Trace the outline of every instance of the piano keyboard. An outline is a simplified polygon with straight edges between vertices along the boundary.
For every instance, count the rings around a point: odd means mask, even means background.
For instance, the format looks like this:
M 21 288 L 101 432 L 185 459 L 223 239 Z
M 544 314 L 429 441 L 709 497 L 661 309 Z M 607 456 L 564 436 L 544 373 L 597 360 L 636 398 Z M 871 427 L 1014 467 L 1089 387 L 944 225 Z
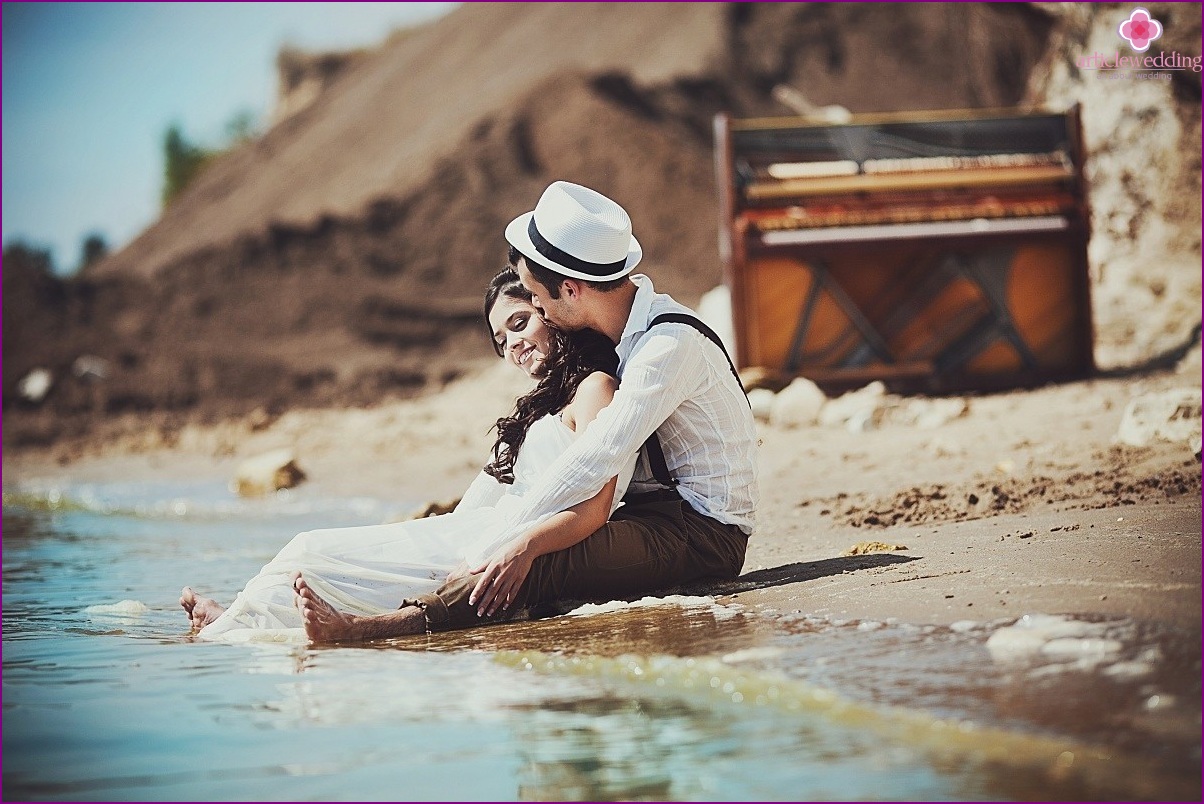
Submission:
M 1067 217 L 1056 215 L 1034 217 L 990 219 L 984 218 L 956 221 L 939 221 L 886 225 L 858 225 L 833 228 L 781 230 L 764 232 L 761 236 L 762 243 L 767 246 L 909 239 L 1009 233 L 1029 233 L 1065 230 L 1069 225 Z
M 856 207 L 834 203 L 823 206 L 774 208 L 749 210 L 744 216 L 754 228 L 762 232 L 779 230 L 920 222 L 937 220 L 950 221 L 987 218 L 1028 217 L 1046 216 L 1065 213 L 1073 209 L 1074 203 L 1072 197 L 1066 195 L 1045 198 L 1003 199 L 989 197 L 968 202 L 948 202 L 921 204 L 914 200 L 907 204 Z

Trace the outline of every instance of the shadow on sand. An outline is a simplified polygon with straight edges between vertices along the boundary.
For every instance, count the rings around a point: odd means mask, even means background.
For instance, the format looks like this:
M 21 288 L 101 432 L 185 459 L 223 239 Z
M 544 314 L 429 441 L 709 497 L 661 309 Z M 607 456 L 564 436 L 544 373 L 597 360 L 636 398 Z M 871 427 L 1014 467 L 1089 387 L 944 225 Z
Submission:
M 750 572 L 730 581 L 703 581 L 665 589 L 652 595 L 656 597 L 666 597 L 671 595 L 708 596 L 718 597 L 814 580 L 844 573 L 911 562 L 920 557 L 894 554 L 870 554 L 866 555 L 830 558 L 809 562 L 800 562 Z M 579 600 L 566 600 L 539 606 L 532 609 L 530 615 L 532 619 L 542 619 L 564 614 L 583 604 L 597 601 Z M 644 596 L 619 598 L 615 600 L 634 601 Z
M 809 562 L 801 562 L 753 571 L 730 581 L 715 583 L 690 585 L 689 589 L 695 594 L 726 595 L 808 581 L 849 572 L 911 562 L 920 557 L 892 554 L 871 554 L 865 555 L 832 558 Z

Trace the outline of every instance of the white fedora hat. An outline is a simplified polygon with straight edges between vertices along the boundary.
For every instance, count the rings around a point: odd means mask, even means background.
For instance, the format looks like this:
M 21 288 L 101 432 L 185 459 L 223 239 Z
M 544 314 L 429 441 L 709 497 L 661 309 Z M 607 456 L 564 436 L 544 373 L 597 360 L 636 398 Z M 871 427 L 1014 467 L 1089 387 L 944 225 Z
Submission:
M 613 200 L 589 188 L 564 181 L 556 181 L 544 191 L 534 211 L 519 216 L 506 227 L 506 240 L 522 254 L 542 265 L 566 276 L 589 281 L 608 281 L 628 275 L 642 257 L 642 248 L 632 233 L 631 221 L 625 210 Z

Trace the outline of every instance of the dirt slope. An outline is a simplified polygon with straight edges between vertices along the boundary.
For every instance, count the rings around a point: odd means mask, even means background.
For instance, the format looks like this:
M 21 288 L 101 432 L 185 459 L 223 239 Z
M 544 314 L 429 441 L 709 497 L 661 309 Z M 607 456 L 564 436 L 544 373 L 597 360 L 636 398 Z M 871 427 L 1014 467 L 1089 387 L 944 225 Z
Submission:
M 208 171 L 154 226 L 97 270 L 101 273 L 132 272 L 149 276 L 199 248 L 225 243 L 241 232 L 258 231 L 274 223 L 311 225 L 323 215 L 360 215 L 368 204 L 379 197 L 406 197 L 432 178 L 439 159 L 457 151 L 479 122 L 520 101 L 548 77 L 570 71 L 602 72 L 623 69 L 645 83 L 698 72 L 720 44 L 722 5 L 654 4 L 631 7 L 620 4 L 579 4 L 468 4 L 431 25 L 397 35 L 377 52 L 348 69 L 314 105 Z

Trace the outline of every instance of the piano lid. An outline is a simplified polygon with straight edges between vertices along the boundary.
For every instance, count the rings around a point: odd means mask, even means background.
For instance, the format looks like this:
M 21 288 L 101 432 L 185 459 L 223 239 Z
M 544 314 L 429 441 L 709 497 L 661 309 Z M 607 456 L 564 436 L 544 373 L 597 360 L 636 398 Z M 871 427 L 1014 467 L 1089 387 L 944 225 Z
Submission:
M 750 197 L 779 194 L 762 188 L 779 182 L 795 184 L 793 191 L 782 188 L 784 195 L 802 189 L 808 180 L 872 175 L 880 178 L 893 174 L 939 173 L 949 170 L 999 171 L 1001 177 L 1012 169 L 1051 168 L 1034 174 L 1036 181 L 1072 173 L 1073 135 L 1066 115 L 1047 113 L 1013 114 L 1009 116 L 982 115 L 931 119 L 912 119 L 896 116 L 832 125 L 792 125 L 787 121 L 732 121 L 731 143 L 737 182 L 742 189 L 754 184 L 760 189 Z M 835 182 L 832 191 L 863 189 L 858 181 Z

